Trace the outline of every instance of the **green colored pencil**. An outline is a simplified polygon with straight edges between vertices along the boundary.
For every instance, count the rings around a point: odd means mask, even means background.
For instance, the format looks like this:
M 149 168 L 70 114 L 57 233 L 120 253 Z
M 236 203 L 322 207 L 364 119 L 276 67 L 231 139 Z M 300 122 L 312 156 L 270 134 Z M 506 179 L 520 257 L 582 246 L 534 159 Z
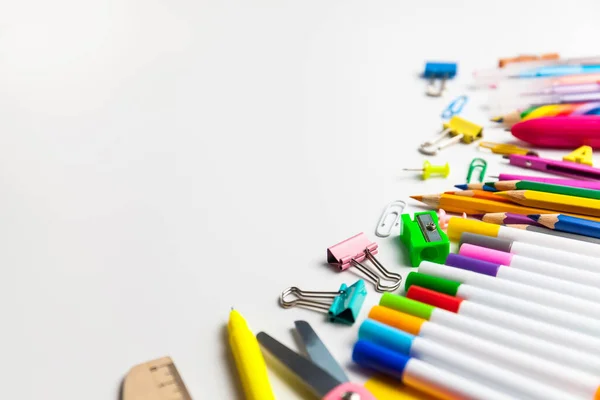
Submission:
M 596 190 L 544 183 L 528 181 L 500 181 L 494 182 L 485 183 L 485 185 L 489 185 L 500 191 L 519 190 L 527 190 L 572 196 L 600 200 L 600 190 Z

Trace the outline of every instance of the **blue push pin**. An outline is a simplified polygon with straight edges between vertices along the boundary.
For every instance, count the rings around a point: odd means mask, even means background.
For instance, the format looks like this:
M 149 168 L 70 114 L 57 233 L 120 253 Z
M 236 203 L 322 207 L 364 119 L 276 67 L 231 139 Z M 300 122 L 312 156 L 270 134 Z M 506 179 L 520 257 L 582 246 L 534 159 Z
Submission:
M 427 62 L 425 65 L 425 69 L 423 73 L 423 77 L 429 79 L 429 83 L 426 90 L 426 95 L 433 97 L 440 97 L 443 93 L 445 89 L 447 79 L 454 78 L 457 72 L 457 63 L 439 62 Z M 435 80 L 441 80 L 439 88 L 435 88 Z

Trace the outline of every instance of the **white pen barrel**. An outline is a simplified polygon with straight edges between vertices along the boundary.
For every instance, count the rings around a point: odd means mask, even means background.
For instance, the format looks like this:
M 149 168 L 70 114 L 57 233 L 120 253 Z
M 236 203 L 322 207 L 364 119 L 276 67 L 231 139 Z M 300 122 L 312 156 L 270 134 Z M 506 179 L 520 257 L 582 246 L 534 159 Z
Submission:
M 457 296 L 480 304 L 484 304 L 498 309 L 533 318 L 533 319 L 553 324 L 594 336 L 600 336 L 600 320 L 594 319 L 584 316 L 550 307 L 529 301 L 516 298 L 473 286 L 463 284 L 458 289 Z
M 493 277 L 461 269 L 425 261 L 419 265 L 419 272 L 460 282 L 518 298 L 553 307 L 592 318 L 600 318 L 600 313 L 597 308 L 598 306 L 596 303 L 544 289 L 531 286 L 520 283 L 507 281 Z
M 556 249 L 568 249 L 568 251 L 577 254 L 582 254 L 594 257 L 600 257 L 600 246 L 594 243 L 585 242 L 556 236 L 542 234 L 508 227 L 500 226 L 497 237 L 500 238 L 512 240 L 519 242 L 529 243 L 544 247 Z
M 600 258 L 595 258 L 599 256 L 588 256 L 576 252 L 557 250 L 568 248 L 564 245 L 551 248 L 547 248 L 534 245 L 527 243 L 513 242 L 511 248 L 511 253 L 522 256 L 567 266 L 573 268 L 591 272 L 600 273 Z M 600 247 L 594 243 L 594 246 Z
M 537 273 L 522 270 L 511 267 L 501 266 L 496 274 L 496 278 L 519 283 L 549 290 L 596 303 L 600 306 L 600 291 L 596 288 L 547 276 Z
M 506 328 L 500 327 L 465 316 L 440 309 L 434 309 L 426 325 L 442 326 L 446 328 L 487 340 L 503 345 L 510 346 L 519 351 L 544 358 L 575 369 L 600 376 L 600 357 L 573 349 L 565 345 L 538 338 Z M 432 329 L 428 326 L 427 330 Z
M 498 326 L 507 328 L 560 344 L 566 342 L 572 348 L 593 354 L 600 357 L 600 339 L 592 335 L 575 330 L 565 324 L 562 326 L 546 320 L 537 320 L 528 316 L 524 313 L 520 315 L 473 301 L 462 301 L 458 313 L 462 315 Z
M 567 281 L 574 282 L 593 287 L 597 289 L 600 285 L 600 268 L 595 272 L 579 269 L 557 263 L 540 260 L 515 254 L 513 255 L 510 263 L 510 267 L 555 277 Z
M 454 373 L 476 381 L 483 380 L 493 389 L 504 391 L 516 398 L 533 398 L 563 400 L 567 398 L 594 398 L 587 397 L 590 392 L 590 387 L 593 383 L 585 383 L 583 379 L 565 384 L 570 388 L 566 392 L 562 386 L 562 380 L 556 380 L 549 382 L 537 380 L 506 368 L 499 366 L 490 359 L 485 360 L 479 355 L 475 357 L 470 354 L 454 349 L 446 343 L 435 340 L 418 337 L 414 337 L 411 348 L 411 356 L 436 366 L 450 368 Z M 475 398 L 484 398 L 479 396 Z
M 419 389 L 439 388 L 447 395 L 449 400 L 475 399 L 479 398 L 489 400 L 513 400 L 514 397 L 492 389 L 484 385 L 450 372 L 444 369 L 415 358 L 411 358 L 407 363 L 404 370 L 402 381 L 408 386 Z

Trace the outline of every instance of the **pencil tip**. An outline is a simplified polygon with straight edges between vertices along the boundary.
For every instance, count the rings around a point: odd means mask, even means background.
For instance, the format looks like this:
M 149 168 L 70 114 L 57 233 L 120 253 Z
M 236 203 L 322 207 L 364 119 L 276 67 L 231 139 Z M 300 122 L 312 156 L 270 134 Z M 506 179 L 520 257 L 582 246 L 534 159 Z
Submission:
M 454 185 L 454 187 L 459 189 L 464 190 L 468 189 L 468 185 L 466 184 L 457 184 L 459 185 Z
M 471 214 L 470 217 L 480 220 L 484 217 L 485 214 Z
M 489 120 L 493 122 L 502 123 L 503 121 L 503 117 L 499 116 L 498 117 L 494 117 Z
M 495 195 L 503 197 L 509 197 L 509 193 L 507 192 L 494 192 Z
M 422 201 L 423 197 L 422 195 L 416 195 L 414 196 L 409 196 L 409 197 L 418 201 Z
M 532 215 L 527 215 L 528 217 L 529 218 L 535 221 L 538 221 L 541 215 L 539 214 L 530 214 Z

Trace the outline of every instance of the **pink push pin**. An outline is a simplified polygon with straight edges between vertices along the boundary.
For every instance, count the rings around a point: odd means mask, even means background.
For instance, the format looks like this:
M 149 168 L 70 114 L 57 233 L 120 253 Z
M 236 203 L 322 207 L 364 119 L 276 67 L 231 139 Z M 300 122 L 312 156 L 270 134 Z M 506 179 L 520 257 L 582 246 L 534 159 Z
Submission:
M 449 220 L 452 216 L 447 214 L 444 210 L 440 208 L 438 212 L 438 221 L 439 225 L 443 230 L 447 227 Z M 467 214 L 463 212 L 462 214 L 462 218 L 467 218 Z

